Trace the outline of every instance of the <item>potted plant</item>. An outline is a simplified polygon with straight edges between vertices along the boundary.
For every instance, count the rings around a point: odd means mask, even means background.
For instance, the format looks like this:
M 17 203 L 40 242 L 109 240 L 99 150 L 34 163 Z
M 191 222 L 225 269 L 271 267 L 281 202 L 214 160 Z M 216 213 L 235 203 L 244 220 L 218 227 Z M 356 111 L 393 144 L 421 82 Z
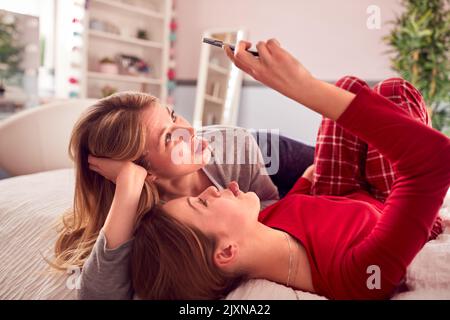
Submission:
M 434 128 L 442 131 L 449 130 L 450 126 L 450 63 L 449 59 L 450 41 L 450 12 L 447 0 L 402 0 L 405 9 L 404 13 L 394 21 L 395 26 L 389 35 L 384 38 L 393 49 L 388 52 L 393 54 L 391 61 L 394 70 L 420 90 L 429 108 Z
M 138 29 L 136 35 L 138 39 L 147 40 L 149 40 L 148 32 L 146 30 L 142 29 Z
M 114 74 L 118 74 L 118 67 L 116 62 L 112 59 L 108 57 L 103 57 L 99 62 L 99 72 L 103 73 Z
M 102 98 L 107 97 L 117 92 L 118 91 L 117 88 L 114 87 L 109 85 L 106 85 L 101 88 Z
M 22 59 L 23 47 L 17 43 L 17 30 L 14 16 L 7 14 L 0 14 L 0 95 L 3 95 L 5 91 L 4 81 L 12 78 L 17 80 L 22 71 L 20 65 Z

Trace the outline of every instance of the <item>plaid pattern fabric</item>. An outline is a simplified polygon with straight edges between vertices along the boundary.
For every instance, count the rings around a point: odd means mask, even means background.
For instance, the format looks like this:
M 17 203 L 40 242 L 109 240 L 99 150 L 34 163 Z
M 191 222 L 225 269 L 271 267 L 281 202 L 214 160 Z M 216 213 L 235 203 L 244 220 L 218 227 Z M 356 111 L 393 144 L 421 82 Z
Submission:
M 315 167 L 314 179 L 311 192 L 316 195 L 344 195 L 362 189 L 367 191 L 382 202 L 386 200 L 395 177 L 394 172 L 389 162 L 378 151 L 331 120 L 324 117 L 318 132 L 314 161 Z M 372 90 L 392 101 L 398 106 L 399 112 L 403 112 L 415 119 L 431 126 L 431 122 L 422 96 L 418 90 L 405 80 L 400 78 L 391 78 L 378 83 Z M 364 87 L 369 87 L 367 83 L 360 79 L 351 76 L 347 76 L 337 81 L 336 86 L 356 94 Z M 441 218 L 438 218 L 433 228 L 430 238 L 434 238 L 442 232 Z

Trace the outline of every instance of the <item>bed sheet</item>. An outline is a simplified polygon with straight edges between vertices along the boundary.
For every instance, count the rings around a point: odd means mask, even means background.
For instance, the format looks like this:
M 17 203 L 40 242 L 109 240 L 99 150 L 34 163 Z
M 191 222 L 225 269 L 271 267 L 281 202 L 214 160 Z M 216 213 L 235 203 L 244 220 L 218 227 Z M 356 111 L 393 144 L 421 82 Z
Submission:
M 52 249 L 56 236 L 54 225 L 63 212 L 70 207 L 73 200 L 74 174 L 73 169 L 64 169 L 0 180 L 0 299 L 76 299 L 78 270 L 66 273 L 52 271 L 43 257 L 51 257 Z M 445 232 L 436 239 L 426 244 L 408 269 L 407 282 L 410 290 L 394 297 L 394 299 L 450 299 L 450 192 L 440 212 L 447 226 Z M 317 295 L 295 290 L 267 280 L 255 279 L 247 282 L 228 295 L 227 299 L 251 299 L 256 300 L 265 299 L 269 300 L 278 299 L 325 299 Z

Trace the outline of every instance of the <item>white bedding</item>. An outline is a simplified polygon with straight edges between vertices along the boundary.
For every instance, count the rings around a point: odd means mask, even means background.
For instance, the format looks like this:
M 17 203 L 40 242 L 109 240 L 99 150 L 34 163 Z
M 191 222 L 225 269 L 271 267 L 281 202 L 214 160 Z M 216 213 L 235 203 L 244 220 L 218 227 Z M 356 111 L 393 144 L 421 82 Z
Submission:
M 56 234 L 51 226 L 64 210 L 70 207 L 73 197 L 73 170 L 65 169 L 0 180 L 0 299 L 75 299 L 74 277 L 64 273 L 51 273 L 42 256 L 50 256 Z M 411 290 L 393 297 L 396 299 L 450 299 L 450 227 L 447 227 L 446 231 L 435 240 L 427 243 L 408 269 L 407 283 Z M 251 280 L 230 294 L 227 299 L 324 299 L 319 296 L 299 291 L 265 280 Z M 444 221 L 450 226 L 450 192 L 441 211 Z

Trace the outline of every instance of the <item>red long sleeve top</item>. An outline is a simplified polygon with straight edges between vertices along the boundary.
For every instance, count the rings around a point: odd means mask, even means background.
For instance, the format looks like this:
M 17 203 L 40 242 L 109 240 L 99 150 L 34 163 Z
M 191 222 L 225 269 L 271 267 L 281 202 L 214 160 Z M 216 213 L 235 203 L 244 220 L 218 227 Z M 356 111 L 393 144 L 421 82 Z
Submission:
M 384 204 L 371 197 L 368 193 L 361 191 L 343 196 L 309 196 L 310 182 L 304 178 L 300 178 L 285 198 L 262 211 L 258 220 L 270 227 L 286 231 L 298 240 L 306 250 L 311 270 L 313 283 L 316 293 L 332 299 L 385 299 L 391 296 L 406 274 L 406 268 L 426 242 L 434 221 L 450 183 L 450 140 L 439 132 L 430 128 L 406 115 L 389 100 L 368 89 L 363 88 L 336 122 L 379 150 L 392 164 L 397 177 L 388 198 Z M 379 277 L 379 287 L 376 281 L 371 276 Z

